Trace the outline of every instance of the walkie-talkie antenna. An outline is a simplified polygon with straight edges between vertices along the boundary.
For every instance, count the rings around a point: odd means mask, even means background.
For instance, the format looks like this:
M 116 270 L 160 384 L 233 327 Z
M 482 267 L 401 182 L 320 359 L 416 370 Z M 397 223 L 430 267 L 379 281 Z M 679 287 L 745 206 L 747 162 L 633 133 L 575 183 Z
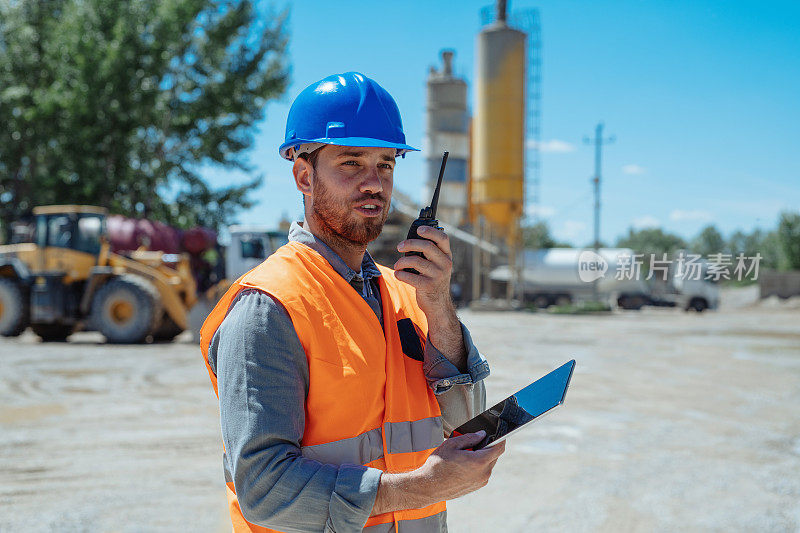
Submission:
M 446 164 L 449 154 L 448 150 L 443 153 L 443 157 L 438 178 L 437 183 L 432 200 L 430 208 L 430 218 L 434 219 L 436 218 L 436 214 L 441 185 Z
M 444 171 L 449 152 L 445 151 L 443 157 L 437 183 L 430 206 L 421 209 L 419 217 L 412 223 L 407 236 L 407 240 L 424 238 L 419 235 L 418 231 L 422 226 L 443 229 L 438 227 L 438 222 L 435 218 Z M 414 250 L 404 252 L 404 256 L 415 256 L 424 257 L 424 253 Z M 411 267 L 402 269 L 406 272 L 413 274 L 420 274 L 417 270 Z

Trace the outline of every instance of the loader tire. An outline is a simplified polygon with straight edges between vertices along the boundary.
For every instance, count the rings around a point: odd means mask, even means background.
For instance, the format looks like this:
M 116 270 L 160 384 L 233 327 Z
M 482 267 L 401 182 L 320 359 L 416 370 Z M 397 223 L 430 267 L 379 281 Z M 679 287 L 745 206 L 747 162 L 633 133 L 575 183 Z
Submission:
M 27 292 L 16 282 L 12 279 L 6 278 L 0 278 L 0 335 L 7 337 L 17 336 L 23 332 L 28 325 L 29 317 L 29 304 Z
M 158 328 L 153 335 L 154 341 L 161 342 L 170 342 L 178 335 L 183 332 L 183 329 L 178 326 L 168 314 L 165 312 Z
M 98 290 L 93 299 L 91 308 L 90 319 L 95 329 L 102 333 L 110 343 L 128 344 L 145 342 L 148 336 L 153 334 L 162 315 L 162 308 L 157 290 L 147 279 L 134 275 L 124 275 L 110 280 Z
M 55 324 L 33 324 L 31 328 L 35 334 L 42 338 L 42 342 L 61 342 L 66 341 L 67 337 L 73 332 L 73 326 L 69 325 Z

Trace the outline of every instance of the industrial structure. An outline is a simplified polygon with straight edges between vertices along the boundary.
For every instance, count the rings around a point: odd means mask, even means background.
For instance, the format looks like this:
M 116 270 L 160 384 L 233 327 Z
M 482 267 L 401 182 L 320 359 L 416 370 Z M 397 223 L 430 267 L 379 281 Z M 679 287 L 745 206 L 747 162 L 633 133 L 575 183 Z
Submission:
M 454 75 L 453 68 L 454 51 L 447 49 L 441 52 L 442 66 L 438 71 L 434 66 L 430 68 L 427 84 L 426 135 L 424 145 L 427 179 L 424 192 L 424 198 L 431 198 L 435 188 L 443 151 L 449 151 L 449 156 L 445 173 L 443 178 L 438 210 L 438 219 L 454 226 L 461 226 L 467 222 L 468 201 L 467 194 L 469 147 L 469 117 L 467 105 L 467 84 L 465 80 Z
M 526 199 L 526 181 L 533 180 L 532 200 L 538 201 L 539 150 L 541 84 L 539 50 L 541 45 L 538 10 L 515 11 L 511 25 L 506 16 L 506 2 L 499 1 L 494 13 L 480 12 L 484 27 L 476 38 L 476 69 L 473 77 L 475 90 L 472 117 L 470 111 L 467 81 L 455 72 L 453 61 L 456 52 L 447 48 L 440 52 L 441 64 L 429 69 L 426 87 L 426 129 L 424 147 L 426 162 L 426 178 L 422 192 L 425 203 L 431 198 L 436 183 L 443 151 L 450 153 L 440 195 L 438 217 L 450 236 L 453 255 L 453 273 L 451 279 L 454 299 L 460 303 L 499 296 L 489 277 L 491 269 L 503 264 L 515 265 L 522 249 L 521 220 L 525 213 Z M 404 238 L 421 207 L 395 189 L 393 196 L 393 210 L 380 237 L 368 247 L 376 259 L 391 265 L 397 258 L 396 243 Z M 503 283 L 506 300 L 521 296 L 520 265 L 512 283 Z M 526 139 L 534 140 L 526 147 Z
M 516 265 L 521 245 L 520 221 L 524 211 L 525 147 L 525 110 L 526 34 L 507 25 L 506 1 L 500 0 L 497 4 L 497 18 L 478 34 L 476 42 L 475 111 L 472 127 L 471 201 L 474 226 L 482 239 L 505 241 L 508 265 Z M 490 265 L 484 254 L 478 254 L 473 261 L 473 294 L 486 294 L 486 283 L 483 287 L 477 271 L 486 272 Z M 519 273 L 507 287 L 507 299 L 512 299 Z
M 538 219 L 540 200 L 541 162 L 542 81 L 541 74 L 541 61 L 542 48 L 541 25 L 539 10 L 534 8 L 528 8 L 513 11 L 508 17 L 508 25 L 526 34 L 526 88 L 525 109 L 526 119 L 525 152 L 526 156 L 525 167 L 525 212 L 534 222 Z M 480 18 L 483 26 L 488 26 L 497 19 L 498 10 L 496 6 L 486 6 L 481 11 Z

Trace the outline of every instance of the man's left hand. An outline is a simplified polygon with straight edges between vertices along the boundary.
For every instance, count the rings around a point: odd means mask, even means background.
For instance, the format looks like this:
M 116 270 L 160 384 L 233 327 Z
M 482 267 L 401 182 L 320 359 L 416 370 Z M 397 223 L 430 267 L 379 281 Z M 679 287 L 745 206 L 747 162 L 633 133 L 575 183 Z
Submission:
M 398 279 L 411 285 L 417 289 L 416 296 L 418 305 L 427 317 L 437 316 L 445 312 L 450 312 L 453 307 L 450 291 L 450 280 L 452 272 L 452 255 L 448 235 L 440 229 L 428 226 L 420 226 L 417 232 L 423 239 L 407 239 L 398 244 L 397 249 L 401 252 L 417 251 L 423 253 L 425 257 L 415 256 L 403 256 L 394 264 L 395 275 Z M 405 267 L 417 270 L 420 274 L 414 274 L 404 271 Z

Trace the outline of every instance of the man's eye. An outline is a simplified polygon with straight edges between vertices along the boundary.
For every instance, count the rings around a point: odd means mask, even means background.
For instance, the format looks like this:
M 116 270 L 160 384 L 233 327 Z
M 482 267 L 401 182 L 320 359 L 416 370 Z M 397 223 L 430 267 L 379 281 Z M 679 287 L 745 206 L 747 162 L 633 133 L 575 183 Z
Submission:
M 353 160 L 348 160 L 350 161 L 345 161 L 343 164 L 345 165 L 358 166 L 358 162 Z
M 385 169 L 392 170 L 393 168 L 391 164 L 385 163 L 383 164 L 380 165 L 380 166 Z

